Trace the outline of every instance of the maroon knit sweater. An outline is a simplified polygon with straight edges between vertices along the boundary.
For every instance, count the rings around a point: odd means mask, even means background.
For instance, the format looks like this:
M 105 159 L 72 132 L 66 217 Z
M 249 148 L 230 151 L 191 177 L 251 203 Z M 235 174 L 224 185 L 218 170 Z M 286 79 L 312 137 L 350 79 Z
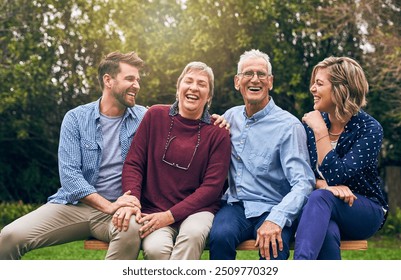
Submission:
M 191 120 L 183 118 L 178 114 L 174 116 L 169 115 L 170 106 L 156 105 L 150 108 L 145 115 L 135 135 L 123 167 L 122 178 L 123 191 L 131 190 L 131 194 L 140 199 L 143 213 L 152 213 L 170 210 L 178 223 L 190 215 L 202 211 L 208 211 L 214 213 L 218 210 L 225 180 L 227 176 L 230 160 L 231 147 L 229 134 L 227 130 L 201 121 L 199 146 L 188 170 L 183 170 L 168 164 L 162 161 L 171 124 L 171 118 L 174 118 L 174 123 L 170 133 L 170 137 L 177 136 L 169 145 L 165 159 L 171 162 L 180 164 L 180 166 L 187 167 L 195 149 L 199 132 L 199 120 Z

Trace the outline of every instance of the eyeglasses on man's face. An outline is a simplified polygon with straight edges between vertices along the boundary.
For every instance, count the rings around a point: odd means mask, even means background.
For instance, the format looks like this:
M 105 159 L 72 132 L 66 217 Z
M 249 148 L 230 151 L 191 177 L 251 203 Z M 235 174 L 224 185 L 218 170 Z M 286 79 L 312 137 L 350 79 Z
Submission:
M 236 74 L 242 76 L 247 79 L 252 79 L 254 76 L 256 74 L 259 80 L 264 80 L 269 76 L 267 72 L 259 71 L 256 72 L 252 71 L 246 71 L 244 72 Z

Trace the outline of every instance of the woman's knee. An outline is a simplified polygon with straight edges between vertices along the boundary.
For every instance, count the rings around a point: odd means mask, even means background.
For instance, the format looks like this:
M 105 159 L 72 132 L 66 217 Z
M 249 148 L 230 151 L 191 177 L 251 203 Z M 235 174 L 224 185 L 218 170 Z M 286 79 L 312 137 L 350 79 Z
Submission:
M 187 240 L 195 240 L 199 239 L 206 240 L 210 232 L 211 227 L 209 226 L 200 226 L 198 227 L 194 227 L 182 229 L 180 231 L 178 237 L 180 237 Z
M 317 205 L 331 205 L 335 202 L 335 198 L 336 198 L 330 191 L 322 189 L 316 189 L 318 190 L 314 190 L 310 195 L 307 202 L 306 206 Z
M 212 225 L 214 217 L 213 213 L 207 212 L 201 212 L 192 215 L 185 219 L 180 227 L 179 232 L 177 238 L 188 240 L 199 240 L 197 239 L 206 240 L 210 232 Z
M 331 194 L 331 192 L 327 190 L 323 189 L 317 189 L 312 192 L 311 193 L 308 199 L 308 201 L 318 199 L 322 199 L 322 198 L 327 196 Z
M 168 260 L 170 257 L 172 253 L 173 249 L 173 244 L 171 243 L 152 242 L 154 241 L 150 242 L 144 242 L 143 245 L 143 250 L 144 258 L 148 260 Z
M 150 260 L 168 260 L 172 253 L 174 245 L 173 241 L 176 234 L 176 230 L 171 227 L 164 227 L 155 231 L 146 237 L 142 241 L 142 247 L 144 258 Z

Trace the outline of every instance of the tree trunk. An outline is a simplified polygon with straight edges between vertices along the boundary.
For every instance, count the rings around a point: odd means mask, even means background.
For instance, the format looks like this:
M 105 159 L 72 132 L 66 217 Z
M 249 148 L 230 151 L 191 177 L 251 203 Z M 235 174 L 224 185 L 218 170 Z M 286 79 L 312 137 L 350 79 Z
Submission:
M 396 208 L 400 208 L 401 210 L 401 166 L 386 166 L 385 171 L 385 181 L 386 189 L 388 196 L 388 200 L 390 211 L 391 213 L 395 213 Z

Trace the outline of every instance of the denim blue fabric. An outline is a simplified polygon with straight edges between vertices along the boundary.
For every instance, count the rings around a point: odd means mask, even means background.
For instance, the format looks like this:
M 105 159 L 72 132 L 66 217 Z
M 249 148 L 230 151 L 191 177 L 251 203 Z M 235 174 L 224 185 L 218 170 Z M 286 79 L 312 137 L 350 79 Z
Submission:
M 98 177 L 100 164 L 103 153 L 107 152 L 107 147 L 103 147 L 102 136 L 102 130 L 100 124 L 100 114 L 99 110 L 100 98 L 97 101 L 87 104 L 79 106 L 66 113 L 61 126 L 60 138 L 58 154 L 59 160 L 59 169 L 61 186 L 56 193 L 48 198 L 48 202 L 63 204 L 77 204 L 80 199 L 88 195 L 97 191 L 95 185 Z M 127 109 L 124 115 L 119 135 L 115 135 L 119 138 L 121 146 L 121 160 L 124 161 L 132 141 L 134 135 L 147 109 L 139 104 Z
M 257 234 L 257 230 L 265 220 L 269 213 L 268 211 L 258 217 L 250 218 L 245 218 L 243 204 L 239 202 L 237 203 L 227 204 L 223 201 L 223 206 L 214 219 L 212 228 L 210 234 L 209 242 L 210 258 L 212 260 L 234 260 L 236 257 L 236 247 L 242 242 L 249 239 L 256 239 Z M 284 227 L 281 235 L 283 242 L 283 250 L 278 252 L 278 257 L 274 259 L 272 251 L 270 248 L 270 258 L 277 260 L 287 260 L 289 256 L 290 243 L 293 239 L 294 233 L 294 225 L 291 227 Z

